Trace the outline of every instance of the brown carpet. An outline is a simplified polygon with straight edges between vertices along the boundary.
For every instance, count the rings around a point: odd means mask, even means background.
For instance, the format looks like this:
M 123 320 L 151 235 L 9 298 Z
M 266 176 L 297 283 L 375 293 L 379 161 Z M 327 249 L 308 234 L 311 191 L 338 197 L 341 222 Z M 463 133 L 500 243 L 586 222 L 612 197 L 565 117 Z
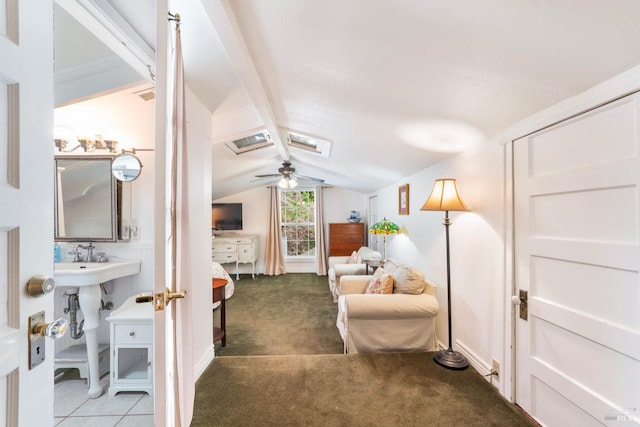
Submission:
M 531 426 L 535 425 L 514 406 L 508 402 L 483 378 L 472 368 L 462 371 L 446 370 L 433 362 L 432 353 L 340 354 L 319 354 L 317 339 L 334 342 L 337 331 L 333 323 L 319 318 L 312 320 L 314 314 L 330 312 L 336 308 L 329 295 L 325 277 L 303 274 L 289 274 L 282 278 L 261 278 L 255 281 L 236 281 L 236 293 L 227 303 L 228 340 L 226 348 L 215 347 L 217 356 L 197 382 L 194 413 L 192 426 L 495 426 Z M 277 355 L 277 347 L 292 351 L 300 347 L 300 354 Z M 227 354 L 250 351 L 263 355 L 239 356 Z M 251 322 L 259 332 L 248 331 Z M 270 338 L 265 340 L 260 334 L 267 334 Z M 251 334 L 250 339 L 238 334 Z M 293 298 L 299 305 L 290 304 Z M 242 326 L 231 322 L 247 323 Z

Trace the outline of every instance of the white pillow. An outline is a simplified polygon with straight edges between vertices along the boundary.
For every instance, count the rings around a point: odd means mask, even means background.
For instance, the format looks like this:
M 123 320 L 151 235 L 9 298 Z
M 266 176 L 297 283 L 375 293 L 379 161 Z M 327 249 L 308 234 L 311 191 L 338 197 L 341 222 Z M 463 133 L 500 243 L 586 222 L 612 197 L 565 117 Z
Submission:
M 392 276 L 384 272 L 384 271 L 381 267 L 377 268 L 368 285 L 365 291 L 365 294 L 391 294 L 393 291 L 393 287 L 394 281 Z
M 406 266 L 400 266 L 390 273 L 394 280 L 394 293 L 415 294 L 422 294 L 426 285 L 423 273 L 419 270 L 415 268 Z
M 355 251 L 353 251 L 351 255 L 347 261 L 347 264 L 358 264 L 362 263 L 362 262 L 357 252 Z

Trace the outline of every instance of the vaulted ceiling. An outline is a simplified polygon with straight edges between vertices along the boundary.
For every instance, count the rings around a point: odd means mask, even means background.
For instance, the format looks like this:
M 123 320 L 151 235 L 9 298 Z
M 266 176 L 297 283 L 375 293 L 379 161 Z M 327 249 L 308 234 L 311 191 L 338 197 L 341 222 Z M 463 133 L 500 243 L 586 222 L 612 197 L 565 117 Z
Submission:
M 299 174 L 325 179 L 328 184 L 367 193 L 398 181 L 476 143 L 483 143 L 511 124 L 620 73 L 640 63 L 640 3 L 636 0 L 574 0 L 552 1 L 528 0 L 401 0 L 392 2 L 380 0 L 185 0 L 172 2 L 171 11 L 181 13 L 185 71 L 188 85 L 213 115 L 213 195 L 214 199 L 266 183 L 254 180 L 254 175 L 275 173 L 285 159 L 291 161 Z M 154 0 L 88 0 L 100 6 L 109 5 L 153 49 Z M 286 146 L 285 128 L 332 142 L 328 158 Z M 266 128 L 275 145 L 236 156 L 224 143 Z M 57 65 L 62 73 L 65 61 L 77 68 L 79 60 L 61 44 L 56 51 Z M 93 65 L 100 61 L 96 50 L 86 49 Z M 56 0 L 69 11 L 78 0 Z M 61 103 L 83 98 L 72 91 Z M 67 37 L 63 28 L 56 26 L 56 37 Z M 119 72 L 114 88 L 127 78 Z M 107 48 L 105 56 L 114 56 Z

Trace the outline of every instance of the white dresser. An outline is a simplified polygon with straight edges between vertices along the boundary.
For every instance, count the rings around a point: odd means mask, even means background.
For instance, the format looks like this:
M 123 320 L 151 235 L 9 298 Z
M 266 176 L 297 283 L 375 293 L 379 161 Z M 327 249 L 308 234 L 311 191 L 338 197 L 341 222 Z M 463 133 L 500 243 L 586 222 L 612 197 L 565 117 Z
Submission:
M 107 319 L 110 323 L 111 361 L 111 372 L 110 385 L 108 395 L 112 396 L 121 391 L 142 391 L 152 395 L 153 389 L 153 303 L 135 303 L 135 295 L 125 301 L 123 305 L 112 313 Z
M 259 239 L 257 235 L 236 235 L 234 236 L 217 236 L 212 239 L 212 260 L 221 264 L 232 263 L 236 263 L 236 280 L 239 280 L 239 263 L 252 263 L 252 277 L 255 278 L 255 265 L 258 259 L 259 249 Z

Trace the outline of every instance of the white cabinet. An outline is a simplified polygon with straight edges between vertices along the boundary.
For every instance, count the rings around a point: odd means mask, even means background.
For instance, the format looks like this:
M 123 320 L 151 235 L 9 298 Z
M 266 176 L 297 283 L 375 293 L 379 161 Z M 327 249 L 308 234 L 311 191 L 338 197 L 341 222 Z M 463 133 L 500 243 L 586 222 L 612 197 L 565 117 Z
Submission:
M 135 303 L 136 296 L 132 296 L 119 308 L 111 313 L 107 319 L 110 323 L 111 361 L 111 373 L 109 395 L 112 396 L 121 391 L 139 391 L 146 392 L 151 396 L 153 389 L 153 305 L 149 303 Z
M 216 236 L 212 241 L 212 260 L 221 264 L 232 263 L 236 263 L 236 280 L 239 279 L 239 263 L 252 263 L 252 277 L 255 278 L 255 263 L 257 262 L 259 250 L 258 235 L 244 235 L 242 236 L 230 236 L 220 237 Z

